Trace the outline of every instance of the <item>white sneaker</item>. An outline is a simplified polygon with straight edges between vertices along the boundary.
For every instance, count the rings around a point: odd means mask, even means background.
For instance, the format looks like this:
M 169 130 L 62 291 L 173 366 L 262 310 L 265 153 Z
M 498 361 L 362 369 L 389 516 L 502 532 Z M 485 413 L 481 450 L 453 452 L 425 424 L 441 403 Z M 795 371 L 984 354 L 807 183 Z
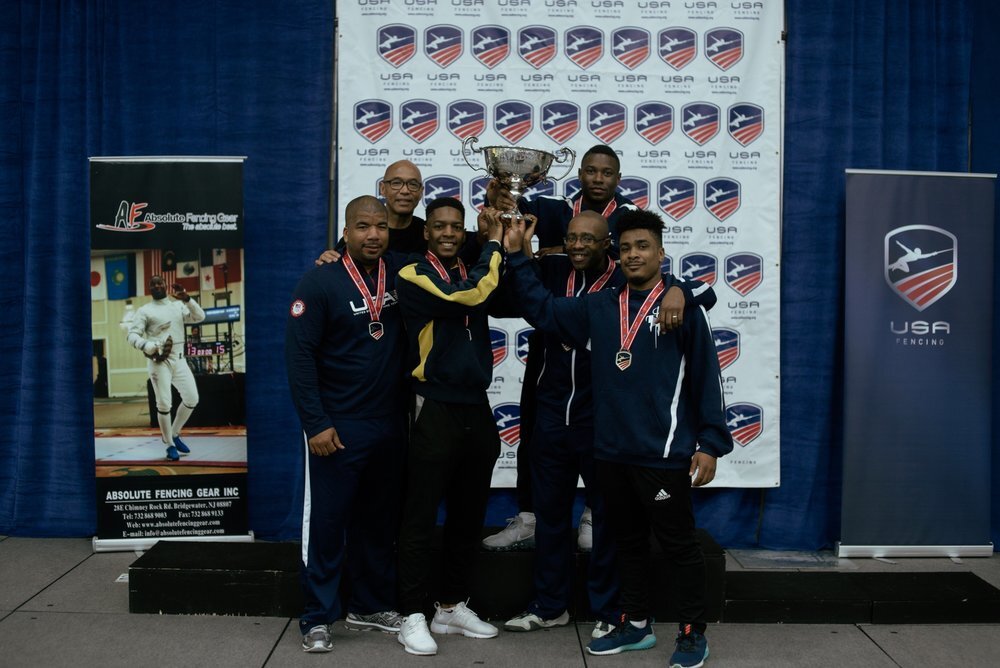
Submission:
M 582 551 L 591 551 L 593 547 L 593 528 L 591 508 L 585 507 L 580 519 L 578 530 L 578 548 Z
M 403 618 L 397 637 L 399 643 L 403 645 L 406 652 L 415 655 L 425 656 L 437 654 L 437 645 L 429 631 L 425 616 L 419 612 Z
M 604 637 L 610 633 L 615 629 L 615 625 L 609 623 L 604 621 L 598 621 L 595 625 L 594 629 L 592 630 L 591 637 L 595 639 Z
M 315 625 L 307 633 L 303 635 L 302 644 L 303 651 L 311 653 L 321 653 L 330 652 L 332 649 L 331 637 L 328 625 Z
M 526 611 L 509 620 L 504 625 L 504 629 L 508 631 L 521 632 L 525 632 L 545 628 L 549 628 L 567 625 L 570 618 L 566 610 L 560 616 L 550 619 L 544 619 L 531 611 Z
M 467 637 L 485 639 L 494 637 L 498 635 L 498 629 L 480 619 L 475 612 L 468 608 L 464 602 L 458 602 L 451 610 L 442 608 L 439 604 L 435 604 L 436 612 L 430 626 L 431 632 L 439 634 L 461 634 Z
M 535 518 L 534 513 L 526 512 L 521 512 L 515 517 L 509 518 L 507 527 L 495 534 L 486 538 L 481 542 L 487 550 L 505 550 L 534 546 L 535 524 Z

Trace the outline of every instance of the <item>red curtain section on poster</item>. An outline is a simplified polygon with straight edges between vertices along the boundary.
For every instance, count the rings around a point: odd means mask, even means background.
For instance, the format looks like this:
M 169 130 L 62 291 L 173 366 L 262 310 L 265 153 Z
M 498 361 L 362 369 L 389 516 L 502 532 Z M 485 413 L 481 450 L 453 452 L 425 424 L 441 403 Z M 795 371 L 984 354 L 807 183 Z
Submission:
M 714 486 L 767 487 L 779 485 L 779 284 L 783 49 L 783 3 L 557 2 L 502 0 L 429 0 L 425 2 L 356 2 L 337 2 L 339 52 L 337 125 L 339 170 L 339 212 L 359 193 L 375 193 L 386 164 L 404 158 L 415 162 L 424 174 L 425 199 L 450 194 L 477 208 L 482 207 L 487 177 L 468 168 L 460 152 L 462 138 L 480 136 L 479 145 L 518 145 L 550 151 L 566 145 L 581 155 L 592 145 L 606 142 L 620 154 L 623 179 L 618 189 L 640 206 L 658 211 L 665 218 L 666 269 L 680 277 L 712 283 L 720 301 L 710 314 L 722 369 L 728 421 L 736 443 L 734 453 L 721 460 Z M 523 363 L 519 345 L 527 325 L 520 321 L 495 321 L 494 326 L 495 377 L 490 392 L 504 447 L 492 480 L 495 487 L 514 485 Z M 527 195 L 573 196 L 580 186 L 572 173 L 567 180 L 538 184 Z

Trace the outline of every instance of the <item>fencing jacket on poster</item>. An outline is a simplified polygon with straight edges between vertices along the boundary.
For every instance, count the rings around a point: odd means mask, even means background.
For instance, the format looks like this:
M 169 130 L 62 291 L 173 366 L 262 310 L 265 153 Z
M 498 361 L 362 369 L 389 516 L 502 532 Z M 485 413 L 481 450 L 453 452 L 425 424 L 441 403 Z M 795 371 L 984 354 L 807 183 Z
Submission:
M 574 346 L 591 350 L 592 385 L 601 397 L 594 406 L 595 426 L 595 459 L 649 467 L 679 469 L 688 467 L 696 448 L 717 458 L 733 450 L 732 438 L 726 426 L 721 381 L 717 355 L 705 309 L 694 305 L 686 309 L 683 327 L 661 334 L 656 333 L 655 307 L 641 326 L 630 348 L 631 364 L 621 371 L 615 361 L 621 346 L 619 305 L 620 287 L 576 298 L 557 298 L 538 280 L 527 256 L 516 252 L 508 259 L 515 281 L 514 287 L 528 320 L 541 330 L 552 333 Z M 633 320 L 649 291 L 629 291 L 628 318 Z
M 481 403 L 487 401 L 486 390 L 492 381 L 492 355 L 489 336 L 487 307 L 497 288 L 503 264 L 503 249 L 499 242 L 489 241 L 483 247 L 477 263 L 468 269 L 464 279 L 458 265 L 447 271 L 448 279 L 443 279 L 425 255 L 413 255 L 399 273 L 397 286 L 409 344 L 407 366 L 412 388 L 416 394 L 439 401 L 458 403 Z

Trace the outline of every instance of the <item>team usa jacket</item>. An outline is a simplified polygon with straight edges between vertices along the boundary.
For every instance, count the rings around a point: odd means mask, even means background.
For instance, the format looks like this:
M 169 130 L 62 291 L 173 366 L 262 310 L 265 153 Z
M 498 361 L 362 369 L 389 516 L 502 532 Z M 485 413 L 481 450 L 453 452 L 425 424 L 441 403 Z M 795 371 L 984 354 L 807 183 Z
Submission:
M 623 370 L 618 363 L 621 346 L 619 300 L 625 287 L 608 289 L 576 298 L 557 298 L 539 281 L 527 255 L 512 252 L 508 261 L 514 277 L 514 289 L 529 322 L 578 348 L 591 350 L 592 385 L 599 398 L 594 405 L 595 447 L 594 455 L 597 459 L 647 467 L 679 469 L 687 468 L 696 449 L 718 458 L 732 451 L 733 443 L 725 422 L 722 386 L 717 355 L 706 313 L 700 305 L 687 307 L 682 328 L 658 335 L 655 323 L 656 307 L 641 324 L 629 349 L 631 363 Z M 632 323 L 649 291 L 628 290 L 628 320 Z
M 382 259 L 385 264 L 385 294 L 379 318 L 381 335 L 372 337 L 372 320 L 366 301 L 354 283 L 343 261 L 316 267 L 305 274 L 295 289 L 287 323 L 285 355 L 292 398 L 307 436 L 311 437 L 332 426 L 338 418 L 368 418 L 399 414 L 404 410 L 404 336 L 402 319 L 396 293 L 396 276 L 402 264 L 398 255 L 387 254 Z M 369 274 L 359 266 L 359 272 L 370 294 L 376 294 L 377 270 Z
M 571 424 L 588 426 L 593 424 L 593 385 L 591 381 L 591 353 L 585 348 L 574 348 L 558 335 L 541 331 L 543 366 L 538 379 L 536 394 L 539 411 L 544 411 L 567 425 Z M 532 264 L 542 284 L 556 297 L 582 296 L 589 293 L 623 287 L 626 279 L 611 257 L 599 268 L 583 271 L 574 269 L 568 256 L 564 254 L 547 254 Z M 704 306 L 709 311 L 718 299 L 710 286 L 700 281 L 678 282 L 666 275 L 665 279 L 683 289 L 686 305 Z
M 488 327 L 488 305 L 498 287 L 504 255 L 500 242 L 490 241 L 483 246 L 477 263 L 467 269 L 460 263 L 446 272 L 447 277 L 443 279 L 426 255 L 413 255 L 401 270 L 396 283 L 409 344 L 406 367 L 414 393 L 439 401 L 457 403 L 481 403 L 487 401 L 486 391 L 492 380 L 492 356 Z
M 541 248 L 545 248 L 562 245 L 570 220 L 578 214 L 583 206 L 582 194 L 578 194 L 573 198 L 542 196 L 531 200 L 521 199 L 517 204 L 522 213 L 535 215 L 538 219 L 535 231 Z M 617 247 L 618 237 L 616 230 L 616 222 L 619 215 L 626 210 L 637 210 L 635 204 L 629 199 L 616 192 L 613 199 L 606 204 L 603 210 L 593 209 L 607 219 L 613 247 Z

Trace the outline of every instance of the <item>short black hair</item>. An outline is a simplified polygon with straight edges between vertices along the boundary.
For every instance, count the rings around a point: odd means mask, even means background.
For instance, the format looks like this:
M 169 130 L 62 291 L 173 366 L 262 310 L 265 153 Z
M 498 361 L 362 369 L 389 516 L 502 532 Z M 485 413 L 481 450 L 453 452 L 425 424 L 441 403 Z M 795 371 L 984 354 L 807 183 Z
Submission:
M 465 219 L 465 208 L 461 201 L 453 197 L 439 197 L 430 202 L 425 209 L 425 218 L 429 219 L 432 212 L 443 207 L 451 207 L 457 209 L 461 215 L 463 220 Z
M 623 233 L 629 230 L 638 229 L 643 229 L 651 231 L 656 239 L 662 239 L 662 232 L 664 228 L 664 223 L 661 217 L 656 213 L 652 211 L 643 209 L 625 209 L 618 217 L 616 223 L 616 232 L 620 240 Z
M 373 208 L 379 210 L 385 211 L 385 204 L 375 197 L 370 195 L 362 195 L 351 200 L 345 208 L 345 225 L 349 225 L 351 221 L 361 209 Z
M 597 154 L 605 155 L 611 157 L 614 161 L 616 166 L 616 170 L 620 172 L 620 159 L 613 149 L 609 145 L 603 144 L 597 144 L 588 149 L 581 159 L 581 167 L 583 163 L 589 156 Z

